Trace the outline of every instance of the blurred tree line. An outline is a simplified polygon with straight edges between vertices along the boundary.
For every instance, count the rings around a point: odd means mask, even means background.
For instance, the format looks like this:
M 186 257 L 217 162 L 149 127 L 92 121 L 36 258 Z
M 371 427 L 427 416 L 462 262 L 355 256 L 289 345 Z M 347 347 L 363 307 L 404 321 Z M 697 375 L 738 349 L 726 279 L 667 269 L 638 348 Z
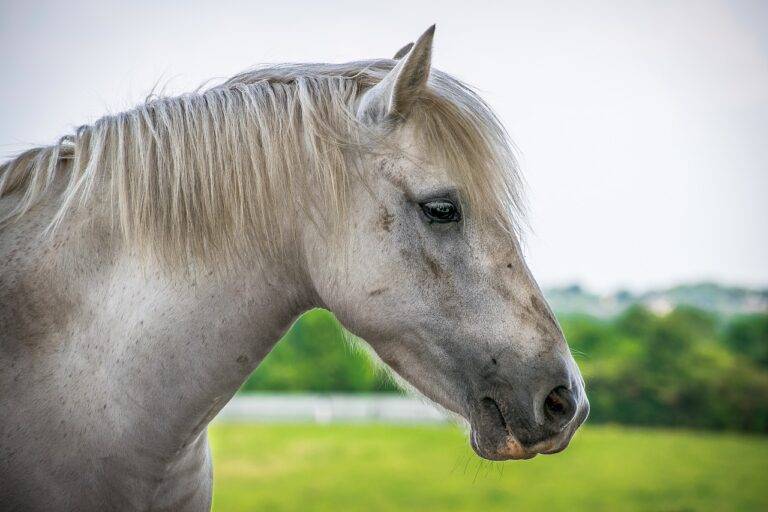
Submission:
M 693 308 L 681 307 L 664 316 L 655 315 L 641 306 L 633 306 L 617 317 L 605 320 L 583 315 L 571 315 L 560 318 L 563 329 L 584 376 L 592 408 L 590 421 L 768 432 L 768 313 L 725 318 Z M 344 341 L 341 327 L 327 311 L 315 310 L 302 317 L 242 387 L 246 391 L 321 392 L 393 392 L 397 388 L 382 369 L 377 368 L 365 351 Z

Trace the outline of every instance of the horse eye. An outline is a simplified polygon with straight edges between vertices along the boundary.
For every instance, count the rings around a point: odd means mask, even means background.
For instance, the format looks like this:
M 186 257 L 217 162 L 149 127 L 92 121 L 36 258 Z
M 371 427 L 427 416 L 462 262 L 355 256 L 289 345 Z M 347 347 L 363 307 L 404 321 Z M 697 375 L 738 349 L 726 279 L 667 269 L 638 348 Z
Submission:
M 448 200 L 440 199 L 442 200 L 435 200 L 423 203 L 421 205 L 422 210 L 431 223 L 442 223 L 457 222 L 461 220 L 460 212 L 454 203 Z

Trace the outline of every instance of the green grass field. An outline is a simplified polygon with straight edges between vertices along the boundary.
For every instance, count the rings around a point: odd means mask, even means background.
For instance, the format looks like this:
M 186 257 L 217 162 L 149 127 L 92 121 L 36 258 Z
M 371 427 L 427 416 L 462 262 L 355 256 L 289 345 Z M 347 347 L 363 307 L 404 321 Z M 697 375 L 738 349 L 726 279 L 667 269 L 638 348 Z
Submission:
M 674 512 L 706 510 L 726 511 L 768 510 L 768 438 L 720 434 L 609 427 L 589 427 L 582 429 L 566 452 L 552 456 L 540 456 L 530 461 L 489 463 L 474 456 L 459 429 L 450 426 L 218 424 L 211 428 L 215 480 L 214 512 L 255 511 L 470 511 L 561 511 L 590 510 L 609 511 L 632 510 Z

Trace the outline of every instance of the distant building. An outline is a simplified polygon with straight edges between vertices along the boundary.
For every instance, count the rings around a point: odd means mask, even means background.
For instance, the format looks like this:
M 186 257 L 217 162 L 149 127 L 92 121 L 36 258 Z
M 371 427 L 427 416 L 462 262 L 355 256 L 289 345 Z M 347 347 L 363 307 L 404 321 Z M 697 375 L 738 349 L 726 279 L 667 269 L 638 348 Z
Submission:
M 663 316 L 668 314 L 674 310 L 675 304 L 671 301 L 665 297 L 654 297 L 643 301 L 643 305 L 652 312 L 657 315 Z

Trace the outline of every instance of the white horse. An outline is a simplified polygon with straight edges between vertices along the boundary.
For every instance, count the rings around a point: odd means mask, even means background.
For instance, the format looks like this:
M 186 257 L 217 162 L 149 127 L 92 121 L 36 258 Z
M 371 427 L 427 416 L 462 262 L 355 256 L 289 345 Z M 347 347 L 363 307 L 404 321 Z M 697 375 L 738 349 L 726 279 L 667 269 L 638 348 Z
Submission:
M 589 411 L 582 380 L 559 327 L 520 255 L 518 227 L 522 214 L 519 178 L 507 135 L 487 105 L 460 81 L 430 67 L 434 26 L 395 58 L 342 64 L 281 65 L 246 72 L 204 92 L 151 100 L 128 112 L 107 116 L 48 147 L 33 148 L 0 167 L 0 510 L 209 510 L 211 499 L 211 462 L 205 427 L 300 314 L 315 306 L 330 309 L 351 332 L 361 336 L 393 371 L 424 395 L 468 421 L 472 446 L 481 457 L 494 460 L 527 458 L 564 449 Z

